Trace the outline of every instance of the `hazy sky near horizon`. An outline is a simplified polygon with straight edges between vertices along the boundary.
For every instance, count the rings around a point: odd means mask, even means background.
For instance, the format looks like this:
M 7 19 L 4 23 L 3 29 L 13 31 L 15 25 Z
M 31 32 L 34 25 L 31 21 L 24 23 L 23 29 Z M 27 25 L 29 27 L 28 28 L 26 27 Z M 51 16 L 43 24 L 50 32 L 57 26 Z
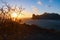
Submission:
M 34 13 L 36 13 L 39 14 L 37 13 L 41 14 L 45 12 L 49 12 L 50 13 L 54 12 L 55 13 L 59 13 L 60 15 L 60 0 L 2 0 L 3 1 L 8 2 L 8 4 L 13 5 L 21 6 L 21 4 L 23 8 L 24 7 L 26 11 L 33 12 Z M 3 3 L 1 1 L 1 0 L 0 1 L 0 8 L 2 4 L 3 5 Z

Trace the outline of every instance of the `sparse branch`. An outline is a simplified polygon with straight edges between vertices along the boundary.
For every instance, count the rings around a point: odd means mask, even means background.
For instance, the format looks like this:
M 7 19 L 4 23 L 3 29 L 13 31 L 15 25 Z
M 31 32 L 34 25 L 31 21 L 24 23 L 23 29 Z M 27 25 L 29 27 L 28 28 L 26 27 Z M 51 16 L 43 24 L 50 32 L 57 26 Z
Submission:
M 19 14 L 23 14 L 21 12 L 26 9 L 22 7 L 22 6 L 20 7 L 19 8 Z
M 10 11 L 11 7 L 8 3 L 1 0 L 1 1 L 8 9 L 8 13 Z

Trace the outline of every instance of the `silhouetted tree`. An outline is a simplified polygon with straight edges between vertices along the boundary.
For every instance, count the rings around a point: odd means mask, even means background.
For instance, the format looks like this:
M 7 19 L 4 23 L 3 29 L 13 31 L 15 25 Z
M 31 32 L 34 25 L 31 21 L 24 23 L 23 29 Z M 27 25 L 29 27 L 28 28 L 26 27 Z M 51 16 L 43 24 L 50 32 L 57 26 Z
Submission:
M 19 8 L 19 14 L 22 14 L 23 16 L 22 11 L 26 9 L 22 7 L 22 6 L 20 7 Z

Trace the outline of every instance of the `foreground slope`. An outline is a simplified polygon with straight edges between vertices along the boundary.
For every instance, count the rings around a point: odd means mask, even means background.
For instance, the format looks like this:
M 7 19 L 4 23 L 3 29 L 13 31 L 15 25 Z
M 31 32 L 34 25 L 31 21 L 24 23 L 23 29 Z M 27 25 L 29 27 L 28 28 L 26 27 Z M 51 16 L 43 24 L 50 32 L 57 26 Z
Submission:
M 20 23 L 9 20 L 4 21 L 0 22 L 0 40 L 60 40 L 60 32 L 58 32 L 52 29 L 51 30 L 47 29 L 44 29 L 32 24 L 33 25 L 22 24 L 18 24 Z

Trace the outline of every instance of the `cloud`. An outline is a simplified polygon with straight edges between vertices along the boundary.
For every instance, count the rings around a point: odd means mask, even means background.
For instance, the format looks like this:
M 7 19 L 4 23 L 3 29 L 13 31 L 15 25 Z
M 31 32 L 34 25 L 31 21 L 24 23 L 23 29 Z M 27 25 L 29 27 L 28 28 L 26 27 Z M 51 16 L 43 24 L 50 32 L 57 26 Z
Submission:
M 32 9 L 33 13 L 38 14 L 39 14 L 39 9 L 37 7 L 33 6 L 32 5 Z
M 53 0 L 48 0 L 49 2 L 53 2 Z
M 53 6 L 50 5 L 46 5 L 47 8 L 51 8 Z
M 38 12 L 38 8 L 34 6 L 32 6 L 32 10 L 35 12 Z
M 38 1 L 37 4 L 42 5 L 42 2 L 40 1 Z

